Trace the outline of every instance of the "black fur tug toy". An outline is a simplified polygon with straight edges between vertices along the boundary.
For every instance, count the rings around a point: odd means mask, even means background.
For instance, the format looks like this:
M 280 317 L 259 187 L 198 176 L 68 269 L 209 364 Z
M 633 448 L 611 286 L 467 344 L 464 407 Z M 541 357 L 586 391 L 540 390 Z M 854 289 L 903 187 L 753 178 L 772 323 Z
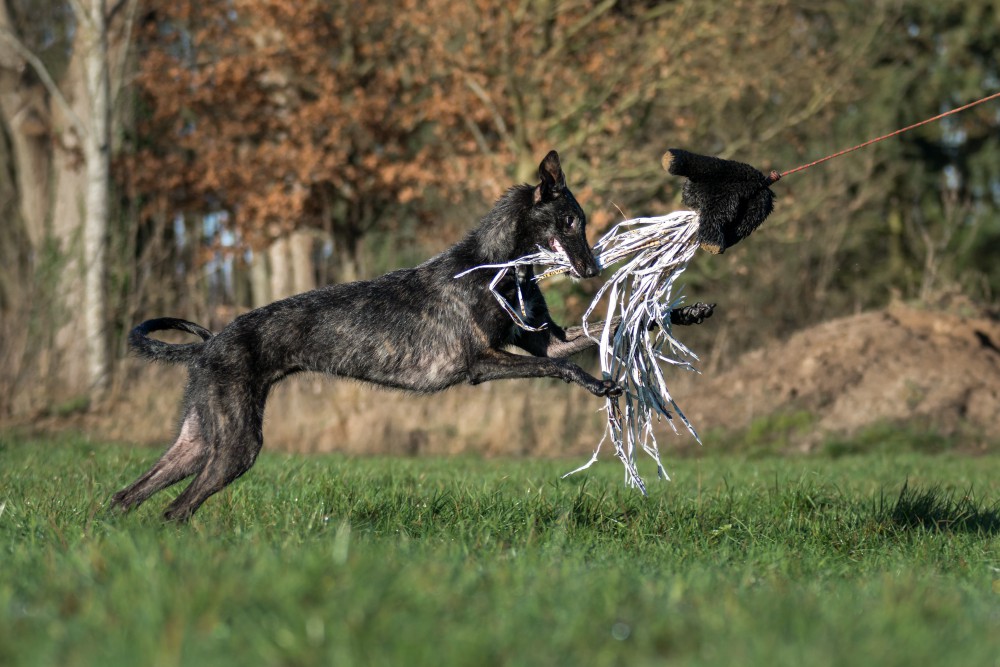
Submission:
M 698 212 L 700 219 L 698 238 L 701 247 L 713 254 L 720 254 L 755 231 L 773 210 L 775 196 L 769 187 L 781 177 L 775 170 L 768 175 L 745 163 L 696 154 L 672 147 L 663 156 L 662 165 L 669 174 L 688 178 L 682 189 L 682 204 Z

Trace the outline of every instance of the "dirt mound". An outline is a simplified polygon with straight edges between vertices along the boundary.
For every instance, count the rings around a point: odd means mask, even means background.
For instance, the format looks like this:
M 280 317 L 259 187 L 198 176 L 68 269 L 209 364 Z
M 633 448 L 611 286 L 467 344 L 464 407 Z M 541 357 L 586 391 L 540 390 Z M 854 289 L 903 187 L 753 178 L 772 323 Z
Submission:
M 887 309 L 833 320 L 800 332 L 783 341 L 745 355 L 722 373 L 698 377 L 680 396 L 687 415 L 700 427 L 746 428 L 758 417 L 799 410 L 814 414 L 819 431 L 849 434 L 875 423 L 893 422 L 926 424 L 943 433 L 971 431 L 991 437 L 1000 431 L 1000 321 L 983 316 L 966 317 L 896 305 Z

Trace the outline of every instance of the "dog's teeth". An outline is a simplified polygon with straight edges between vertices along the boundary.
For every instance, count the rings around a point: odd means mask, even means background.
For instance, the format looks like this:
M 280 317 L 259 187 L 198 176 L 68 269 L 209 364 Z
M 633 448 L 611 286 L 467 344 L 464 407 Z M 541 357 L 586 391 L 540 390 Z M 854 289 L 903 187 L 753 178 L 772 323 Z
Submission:
M 579 275 L 576 269 L 573 265 L 568 254 L 561 245 L 557 238 L 552 237 L 549 243 L 550 249 L 554 252 L 561 255 L 561 258 L 566 264 L 570 268 L 570 272 L 575 276 L 579 276 Z

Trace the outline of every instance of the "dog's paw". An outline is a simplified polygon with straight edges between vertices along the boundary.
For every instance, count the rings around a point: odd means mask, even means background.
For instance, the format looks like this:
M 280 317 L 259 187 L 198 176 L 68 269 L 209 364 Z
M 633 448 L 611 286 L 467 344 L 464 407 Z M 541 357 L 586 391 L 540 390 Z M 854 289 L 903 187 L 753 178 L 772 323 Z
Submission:
M 601 380 L 601 390 L 598 396 L 613 398 L 621 396 L 623 393 L 623 387 L 619 384 L 611 380 Z
M 697 303 L 670 311 L 671 324 L 684 325 L 689 325 L 702 324 L 704 320 L 712 316 L 716 303 L 709 304 L 698 302 Z
M 109 511 L 117 511 L 123 513 L 127 513 L 132 509 L 133 503 L 129 501 L 127 489 L 123 489 L 113 495 L 106 508 Z
M 700 324 L 706 319 L 713 315 L 716 304 L 712 303 L 709 304 L 701 302 L 697 302 L 689 307 L 688 316 L 691 317 L 696 324 Z

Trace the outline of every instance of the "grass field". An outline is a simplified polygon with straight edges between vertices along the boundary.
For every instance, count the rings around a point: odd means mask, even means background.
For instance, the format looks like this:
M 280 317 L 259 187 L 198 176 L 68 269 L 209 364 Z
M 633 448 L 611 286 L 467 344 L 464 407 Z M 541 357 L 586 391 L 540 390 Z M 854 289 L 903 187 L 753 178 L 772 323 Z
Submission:
M 714 455 L 670 461 L 675 482 L 653 485 L 648 499 L 622 487 L 620 465 L 610 458 L 570 481 L 558 478 L 578 461 L 300 457 L 265 454 L 247 477 L 207 503 L 188 526 L 165 525 L 158 515 L 173 493 L 162 493 L 130 516 L 108 515 L 102 509 L 109 495 L 150 465 L 159 452 L 89 442 L 83 438 L 34 439 L 0 434 L 0 665 L 631 665 L 1000 665 L 1000 458 L 902 452 L 803 457 Z

